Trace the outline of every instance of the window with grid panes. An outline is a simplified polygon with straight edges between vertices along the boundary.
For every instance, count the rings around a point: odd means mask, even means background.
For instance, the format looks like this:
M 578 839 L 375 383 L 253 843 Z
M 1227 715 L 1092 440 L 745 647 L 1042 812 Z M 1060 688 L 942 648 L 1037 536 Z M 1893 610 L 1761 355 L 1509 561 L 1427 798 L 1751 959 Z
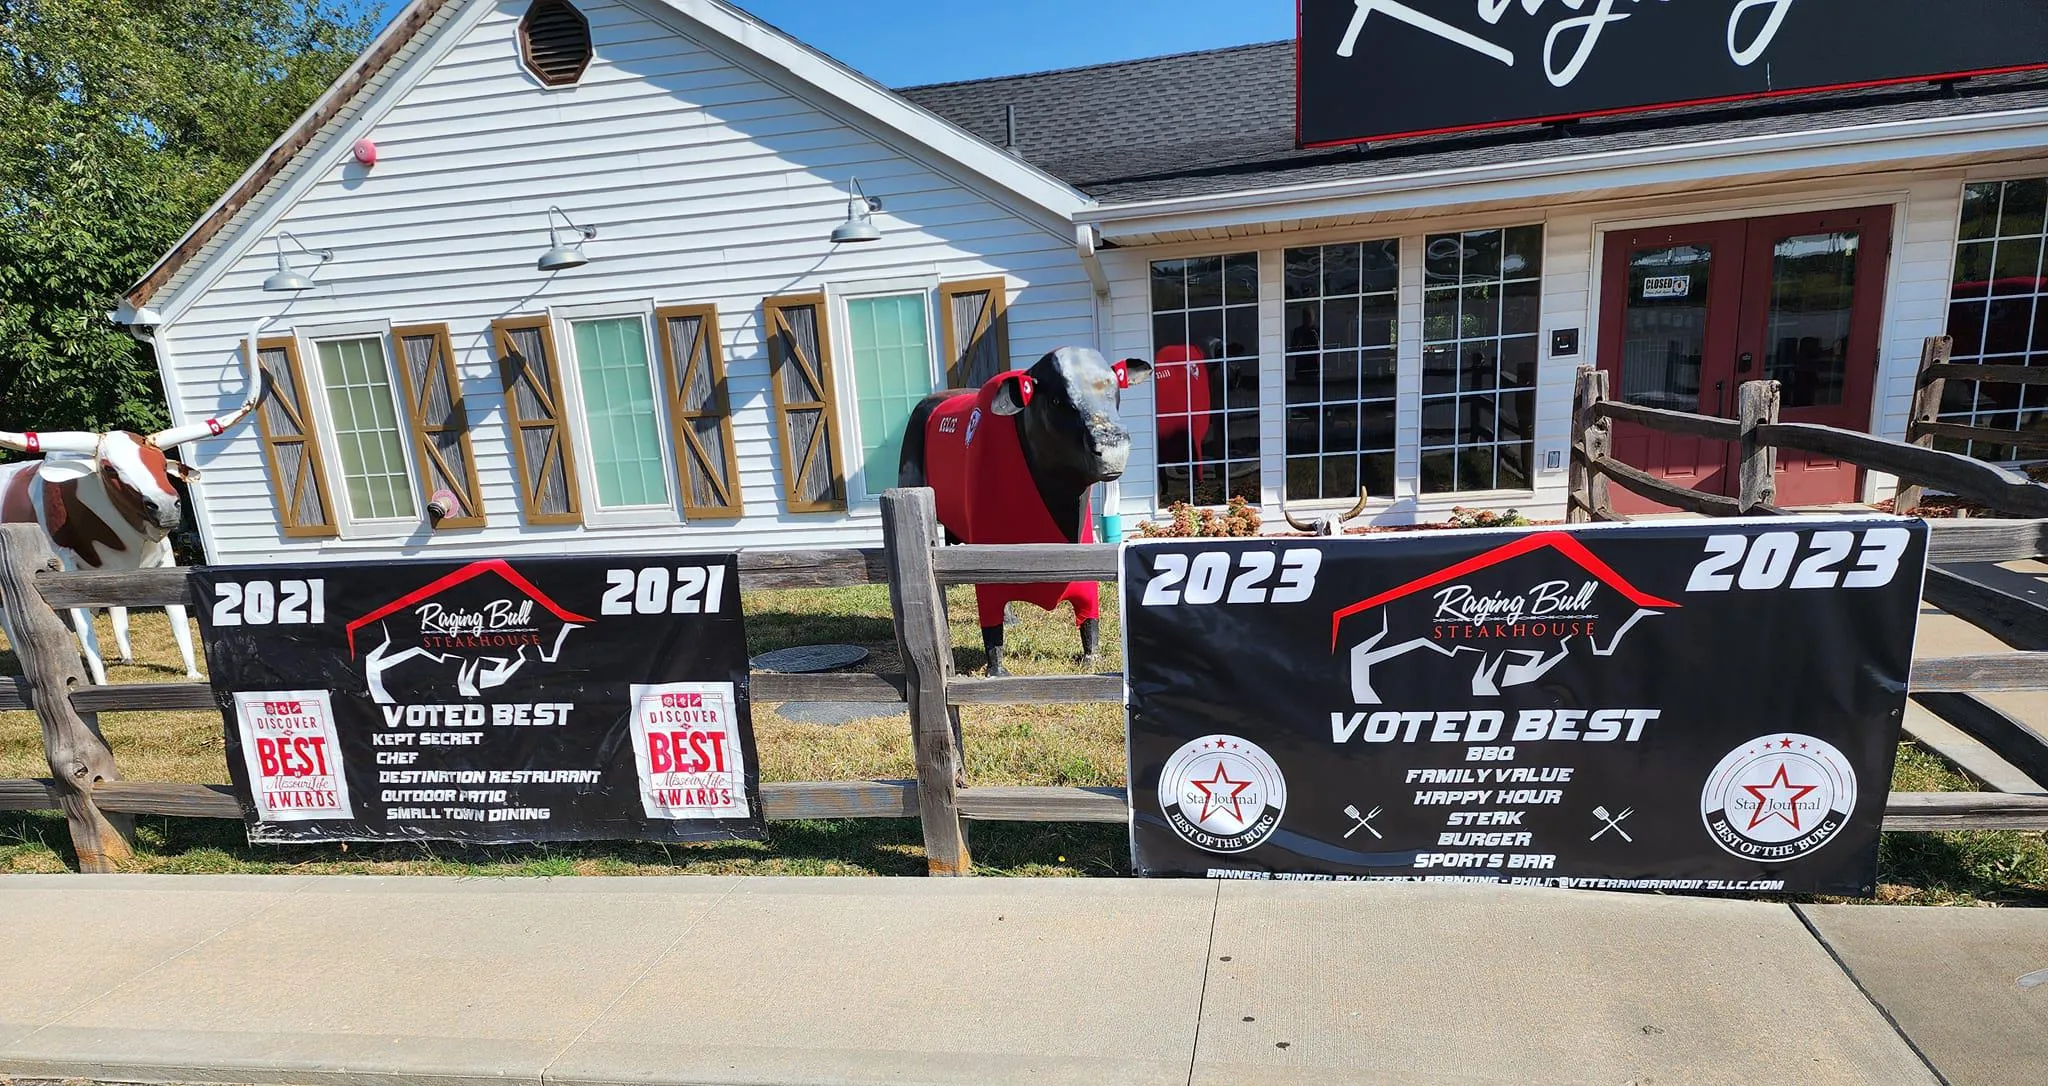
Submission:
M 1260 503 L 1258 314 L 1259 272 L 1256 253 L 1152 262 L 1151 275 L 1159 505 L 1182 501 L 1198 505 L 1222 505 L 1233 496 Z
M 1399 264 L 1398 239 L 1290 249 L 1285 253 L 1286 497 L 1293 500 L 1353 500 L 1362 492 L 1383 499 L 1391 494 L 1394 484 Z
M 406 461 L 383 336 L 318 341 L 316 350 L 320 365 L 322 388 L 334 434 L 337 457 L 350 517 L 359 520 L 389 520 L 416 516 L 410 469 Z
M 936 390 L 926 293 L 847 299 L 847 338 L 850 349 L 860 450 L 861 490 L 874 500 L 898 478 L 902 439 L 916 404 Z
M 1528 489 L 1532 484 L 1535 390 L 1538 366 L 1543 232 L 1541 225 L 1428 236 L 1425 252 L 1420 488 L 1423 493 Z
M 588 457 L 601 508 L 625 508 L 667 505 L 669 470 L 663 455 L 644 321 L 636 316 L 573 321 L 571 326 Z
M 2044 218 L 2048 218 L 2048 179 L 1972 183 L 1965 186 L 1948 326 L 1955 363 L 2048 367 L 2048 276 L 2043 273 Z M 1940 418 L 1946 422 L 2020 432 L 2048 442 L 2048 387 L 1952 380 L 1945 383 Z M 2048 455 L 2048 448 L 1937 438 L 1935 447 L 1997 462 Z

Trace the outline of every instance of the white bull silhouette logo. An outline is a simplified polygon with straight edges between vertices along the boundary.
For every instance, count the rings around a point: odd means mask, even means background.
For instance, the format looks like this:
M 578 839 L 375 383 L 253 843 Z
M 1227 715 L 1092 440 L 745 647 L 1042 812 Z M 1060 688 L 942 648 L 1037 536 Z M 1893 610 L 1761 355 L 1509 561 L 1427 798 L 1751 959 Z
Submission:
M 1363 706 L 1384 704 L 1372 681 L 1374 666 L 1425 650 L 1451 659 L 1467 653 L 1479 657 L 1470 682 L 1474 696 L 1498 696 L 1504 689 L 1536 683 L 1571 655 L 1575 642 L 1585 641 L 1594 656 L 1611 656 L 1640 621 L 1681 605 L 1639 591 L 1569 534 L 1553 532 L 1530 535 L 1343 609 L 1332 615 L 1332 647 L 1335 652 L 1343 620 L 1374 609 L 1380 610 L 1380 630 L 1351 649 L 1350 673 L 1353 701 Z M 1461 580 L 1481 571 L 1546 548 L 1574 562 L 1591 580 L 1579 582 L 1551 581 L 1511 597 L 1499 592 L 1480 596 Z M 1436 595 L 1439 616 L 1430 630 L 1396 642 L 1388 605 L 1427 591 Z M 1446 644 L 1434 627 L 1445 625 L 1513 628 L 1516 639 L 1541 641 L 1537 647 L 1489 648 L 1454 640 Z M 1615 626 L 1611 616 L 1592 614 L 1592 604 L 1602 587 L 1621 597 L 1630 610 Z

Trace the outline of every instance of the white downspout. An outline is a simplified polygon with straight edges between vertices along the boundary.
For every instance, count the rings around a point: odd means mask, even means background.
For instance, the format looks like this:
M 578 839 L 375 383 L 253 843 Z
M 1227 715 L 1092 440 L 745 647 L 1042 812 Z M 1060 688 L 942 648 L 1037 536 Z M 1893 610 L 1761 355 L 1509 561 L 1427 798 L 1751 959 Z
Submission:
M 1103 307 L 1111 294 L 1110 283 L 1098 255 L 1099 235 L 1095 226 L 1088 224 L 1077 224 L 1075 230 L 1077 255 L 1093 287 L 1092 296 L 1094 330 L 1098 346 L 1106 342 Z M 1113 481 L 1103 485 L 1102 526 L 1102 540 L 1106 542 L 1120 542 L 1122 537 L 1120 483 Z

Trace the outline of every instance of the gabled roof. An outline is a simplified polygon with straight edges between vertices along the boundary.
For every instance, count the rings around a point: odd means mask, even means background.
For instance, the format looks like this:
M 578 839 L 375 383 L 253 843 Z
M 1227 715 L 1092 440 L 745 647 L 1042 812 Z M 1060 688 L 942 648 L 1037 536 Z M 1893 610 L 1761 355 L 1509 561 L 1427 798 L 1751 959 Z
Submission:
M 322 147 L 331 130 L 347 120 L 360 99 L 388 78 L 387 74 L 415 52 L 429 29 L 445 24 L 462 0 L 412 0 L 343 74 L 227 191 L 146 275 L 123 295 L 123 310 L 131 311 L 143 308 L 193 262 L 214 250 L 221 232 L 240 217 L 258 197 L 286 179 L 307 158 Z
M 906 100 L 841 63 L 724 0 L 642 0 L 651 8 L 666 8 L 734 50 L 783 73 L 916 142 L 934 154 L 1062 219 L 1089 203 L 1087 197 L 1050 172 L 1008 154 Z M 270 196 L 330 144 L 337 132 L 356 119 L 368 98 L 472 0 L 412 0 L 345 73 L 123 298 L 126 313 L 141 309 L 212 251 Z
M 1293 42 L 1271 43 L 1009 77 L 906 88 L 897 93 L 999 146 L 1007 135 L 1005 106 L 1017 108 L 1017 152 L 1109 206 L 1327 182 L 1421 174 L 1661 146 L 2048 107 L 2048 71 L 1982 77 L 1948 88 L 1927 83 L 1793 96 L 1774 100 L 1676 108 L 1581 121 L 1565 129 L 1541 125 L 1388 141 L 1370 146 L 1304 150 L 1295 146 L 1296 60 Z

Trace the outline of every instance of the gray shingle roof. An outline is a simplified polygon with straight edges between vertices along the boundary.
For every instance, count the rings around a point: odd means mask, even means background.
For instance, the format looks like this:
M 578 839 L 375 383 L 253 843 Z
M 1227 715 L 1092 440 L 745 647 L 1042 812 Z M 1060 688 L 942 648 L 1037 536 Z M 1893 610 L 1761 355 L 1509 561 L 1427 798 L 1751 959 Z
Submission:
M 1107 205 L 1326 181 L 1356 179 L 1791 131 L 1976 114 L 2048 105 L 2048 72 L 2020 73 L 1966 81 L 1953 92 L 1920 83 L 1715 106 L 1687 107 L 1581 121 L 1564 134 L 1554 127 L 1537 126 L 1391 141 L 1367 148 L 1302 150 L 1295 148 L 1295 59 L 1293 42 L 1278 42 L 1033 74 L 899 89 L 896 93 L 998 146 L 1006 144 L 1006 106 L 1017 108 L 1017 152 Z

